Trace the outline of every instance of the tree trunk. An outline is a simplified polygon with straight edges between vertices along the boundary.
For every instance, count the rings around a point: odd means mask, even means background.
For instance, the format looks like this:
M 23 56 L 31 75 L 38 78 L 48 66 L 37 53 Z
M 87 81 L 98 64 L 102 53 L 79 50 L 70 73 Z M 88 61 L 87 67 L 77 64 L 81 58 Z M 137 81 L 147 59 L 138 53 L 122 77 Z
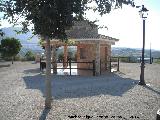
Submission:
M 48 37 L 46 39 L 46 73 L 45 88 L 46 97 L 45 102 L 45 108 L 51 108 L 52 97 L 51 90 L 51 56 L 50 41 Z
M 14 57 L 12 55 L 12 65 L 13 63 Z

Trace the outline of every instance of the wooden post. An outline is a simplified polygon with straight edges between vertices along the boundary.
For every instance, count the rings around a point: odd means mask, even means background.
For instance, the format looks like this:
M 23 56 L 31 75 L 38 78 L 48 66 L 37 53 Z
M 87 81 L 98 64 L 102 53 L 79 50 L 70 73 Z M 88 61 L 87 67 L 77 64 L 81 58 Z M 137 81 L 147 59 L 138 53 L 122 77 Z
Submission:
M 95 60 L 93 60 L 93 76 L 97 75 L 96 74 L 95 65 Z
M 119 56 L 118 58 L 118 62 L 117 71 L 119 71 Z
M 152 64 L 154 61 L 153 60 L 154 58 L 152 56 Z
M 101 74 L 101 58 L 100 60 L 100 76 Z
M 112 68 L 111 63 L 111 56 L 110 59 L 110 67 L 109 65 L 110 69 L 110 73 Z
M 41 64 L 41 57 L 40 59 L 40 72 L 42 68 L 41 67 L 42 67 Z
M 128 57 L 128 62 L 130 63 L 131 60 L 130 59 L 132 58 Z
M 14 57 L 12 55 L 12 65 L 13 63 Z
M 71 76 L 71 58 L 69 58 L 69 62 L 70 74 Z

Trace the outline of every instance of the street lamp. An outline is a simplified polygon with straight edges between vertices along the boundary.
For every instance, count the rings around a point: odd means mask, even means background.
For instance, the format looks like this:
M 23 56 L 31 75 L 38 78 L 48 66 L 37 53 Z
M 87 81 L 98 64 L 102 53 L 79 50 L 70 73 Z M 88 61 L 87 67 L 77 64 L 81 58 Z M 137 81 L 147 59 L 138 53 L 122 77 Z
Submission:
M 145 85 L 144 76 L 144 71 L 145 65 L 144 58 L 144 54 L 145 50 L 144 52 L 145 48 L 145 21 L 147 17 L 148 13 L 147 14 L 148 10 L 143 6 L 145 5 L 142 5 L 142 8 L 139 12 L 140 15 L 143 21 L 143 42 L 142 55 L 141 67 L 141 71 L 139 85 Z

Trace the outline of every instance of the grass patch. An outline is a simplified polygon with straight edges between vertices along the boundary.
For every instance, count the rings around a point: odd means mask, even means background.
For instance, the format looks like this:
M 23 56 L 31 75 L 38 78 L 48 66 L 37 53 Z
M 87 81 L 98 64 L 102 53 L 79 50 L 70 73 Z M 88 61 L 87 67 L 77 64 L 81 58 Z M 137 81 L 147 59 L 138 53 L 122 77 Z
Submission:
M 160 59 L 157 59 L 155 62 L 155 63 L 160 64 Z

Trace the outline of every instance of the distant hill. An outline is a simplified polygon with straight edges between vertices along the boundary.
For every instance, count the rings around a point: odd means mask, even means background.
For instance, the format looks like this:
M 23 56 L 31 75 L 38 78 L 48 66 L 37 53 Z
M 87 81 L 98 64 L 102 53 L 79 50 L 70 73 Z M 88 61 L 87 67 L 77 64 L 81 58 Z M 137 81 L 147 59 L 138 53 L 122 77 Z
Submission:
M 20 55 L 24 56 L 24 55 L 27 51 L 31 51 L 35 53 L 39 52 L 37 53 L 39 53 L 43 51 L 40 45 L 39 46 L 39 41 L 38 36 L 34 35 L 33 37 L 32 31 L 30 31 L 24 34 L 18 34 L 14 31 L 16 30 L 19 31 L 23 28 L 19 27 L 10 27 L 6 28 L 2 28 L 2 31 L 5 33 L 4 38 L 7 37 L 13 37 L 19 39 L 22 45 L 22 48 L 20 52 Z
M 112 47 L 112 56 L 118 56 L 129 57 L 127 56 L 132 57 L 140 57 L 141 56 L 142 50 L 141 49 L 131 48 Z M 152 57 L 157 58 L 159 58 L 160 56 L 160 51 L 156 50 L 151 50 L 151 51 Z M 145 52 L 145 57 L 150 57 L 150 50 L 148 49 L 146 49 Z
M 29 40 L 29 38 L 33 36 L 32 32 L 30 31 L 25 34 L 18 34 L 14 31 L 17 30 L 21 30 L 21 28 L 19 27 L 14 27 L 16 28 L 10 27 L 6 28 L 2 28 L 2 30 L 5 34 L 4 38 L 5 37 L 13 37 L 19 39 L 23 47 L 22 48 L 20 52 L 21 55 L 23 56 L 26 52 L 30 50 L 34 52 L 35 53 L 40 53 L 45 51 L 42 49 L 38 43 L 39 41 L 38 36 L 35 36 Z M 124 56 L 129 57 L 127 56 L 133 57 L 131 56 L 136 57 L 140 57 L 141 55 L 142 50 L 140 49 L 128 48 L 112 47 L 112 56 Z M 152 50 L 152 57 L 157 58 L 159 58 L 160 56 L 160 51 L 154 50 Z M 145 50 L 145 57 L 149 57 L 150 55 L 150 50 Z M 76 48 L 72 47 L 74 48 L 69 48 L 69 51 L 76 52 Z M 63 51 L 63 49 L 62 48 L 58 48 L 60 49 L 56 52 L 59 53 Z
M 22 29 L 19 27 L 14 27 L 16 28 L 12 27 L 7 27 L 9 28 L 2 28 L 2 30 L 5 34 L 4 38 L 5 37 L 14 37 L 20 40 L 21 42 L 21 44 L 32 44 L 30 43 L 35 44 L 37 44 L 39 40 L 38 38 L 39 37 L 35 35 L 30 41 L 29 38 L 33 36 L 32 32 L 30 31 L 25 34 L 18 34 L 14 31 L 16 30 L 19 31 Z

